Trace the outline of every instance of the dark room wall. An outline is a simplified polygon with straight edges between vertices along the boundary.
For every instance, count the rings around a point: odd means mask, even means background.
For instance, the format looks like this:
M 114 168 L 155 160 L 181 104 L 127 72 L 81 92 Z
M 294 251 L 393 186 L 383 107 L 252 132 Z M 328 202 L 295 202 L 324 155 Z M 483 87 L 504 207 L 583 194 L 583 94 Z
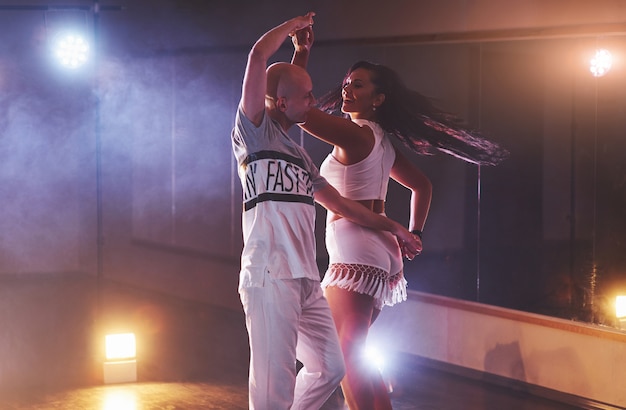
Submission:
M 66 310 L 52 300 L 62 299 L 89 313 L 97 306 L 95 287 L 114 283 L 241 314 L 237 288 L 241 235 L 241 191 L 230 144 L 230 134 L 248 50 L 254 41 L 269 28 L 310 9 L 316 11 L 316 40 L 309 65 L 317 96 L 339 83 L 350 64 L 363 58 L 391 66 L 412 86 L 510 150 L 510 158 L 497 167 L 477 167 L 443 154 L 427 157 L 408 154 L 434 182 L 433 206 L 425 229 L 423 256 L 405 265 L 409 288 L 523 310 L 611 325 L 610 299 L 626 285 L 626 233 L 625 108 L 626 7 L 622 1 L 453 1 L 433 2 L 404 0 L 383 4 L 372 1 L 200 1 L 100 1 L 100 12 L 94 15 L 91 1 L 0 2 L 0 7 L 0 202 L 0 287 L 9 295 L 13 286 L 48 286 L 54 280 L 75 281 L 86 292 L 68 299 L 49 294 L 51 309 Z M 56 29 L 68 22 L 83 28 L 95 43 L 95 60 L 82 70 L 64 72 L 54 65 L 48 47 Z M 617 58 L 611 75 L 594 80 L 584 65 L 585 51 L 599 45 L 615 48 Z M 394 183 L 390 188 L 387 212 L 394 219 L 407 222 L 408 191 Z M 40 330 L 56 315 L 41 317 L 33 310 L 24 309 L 24 316 L 0 315 L 18 335 L 19 322 Z M 319 164 L 331 148 L 294 128 L 291 133 Z M 325 268 L 324 211 L 318 208 L 317 234 L 320 271 Z M 0 297 L 0 313 L 23 306 L 25 301 Z M 274 59 L 289 60 L 292 51 L 288 41 Z M 0 346 L 18 346 L 17 340 L 0 337 Z

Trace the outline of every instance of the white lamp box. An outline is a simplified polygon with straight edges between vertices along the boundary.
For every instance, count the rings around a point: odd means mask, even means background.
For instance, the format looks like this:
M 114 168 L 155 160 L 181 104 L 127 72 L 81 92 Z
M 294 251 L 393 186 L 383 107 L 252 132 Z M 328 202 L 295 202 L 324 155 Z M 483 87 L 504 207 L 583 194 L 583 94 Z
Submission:
M 133 382 L 137 382 L 137 371 L 136 360 L 127 360 L 123 361 L 104 362 L 103 366 L 104 378 L 104 383 L 108 384 Z

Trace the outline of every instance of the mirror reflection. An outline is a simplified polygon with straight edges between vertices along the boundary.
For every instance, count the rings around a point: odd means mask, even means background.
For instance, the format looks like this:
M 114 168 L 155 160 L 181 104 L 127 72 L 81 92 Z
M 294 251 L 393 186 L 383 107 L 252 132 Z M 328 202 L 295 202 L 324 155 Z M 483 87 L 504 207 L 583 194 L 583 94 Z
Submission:
M 425 233 L 425 251 L 418 261 L 407 264 L 409 282 L 414 289 L 521 310 L 620 328 L 616 310 L 616 298 L 624 292 L 626 217 L 626 190 L 624 158 L 624 108 L 626 100 L 623 71 L 624 37 L 508 40 L 469 44 L 425 44 L 386 48 L 378 57 L 398 69 L 414 87 L 444 103 L 448 109 L 458 113 L 511 151 L 510 159 L 495 167 L 479 167 L 440 157 L 416 158 L 432 179 L 434 188 L 432 209 Z M 607 50 L 614 58 L 612 66 L 600 74 L 595 50 Z

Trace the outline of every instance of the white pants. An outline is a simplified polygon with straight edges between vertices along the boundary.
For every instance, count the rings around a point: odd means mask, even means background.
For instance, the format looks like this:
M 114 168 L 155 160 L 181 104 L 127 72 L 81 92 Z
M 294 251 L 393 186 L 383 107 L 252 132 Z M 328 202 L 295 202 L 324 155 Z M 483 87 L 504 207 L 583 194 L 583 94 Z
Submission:
M 240 296 L 245 313 L 250 346 L 249 401 L 249 408 L 256 410 L 284 410 L 291 409 L 312 410 L 319 409 L 339 384 L 345 373 L 343 358 L 335 328 L 327 301 L 323 296 L 319 281 L 308 279 L 298 279 L 276 280 L 266 276 L 263 287 L 249 287 L 240 289 Z M 304 365 L 296 377 L 296 358 Z

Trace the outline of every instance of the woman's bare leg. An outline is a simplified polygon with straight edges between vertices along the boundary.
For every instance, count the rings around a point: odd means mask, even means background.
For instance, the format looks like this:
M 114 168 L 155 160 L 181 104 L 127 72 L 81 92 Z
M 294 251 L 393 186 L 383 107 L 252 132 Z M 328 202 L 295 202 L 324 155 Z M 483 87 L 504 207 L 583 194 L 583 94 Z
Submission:
M 341 383 L 342 389 L 348 405 L 351 410 L 391 410 L 391 402 L 385 385 L 379 372 L 371 367 L 364 358 L 364 353 L 368 331 L 373 319 L 378 315 L 379 311 L 375 309 L 374 299 L 370 296 L 335 287 L 327 287 L 324 292 L 330 306 L 337 330 L 344 357 L 346 368 L 346 374 Z
M 378 372 L 376 372 L 372 379 L 373 387 L 375 398 L 375 409 L 379 410 L 383 410 L 392 409 L 391 400 L 388 391 L 388 387 L 383 379 L 382 375 Z M 374 309 L 370 325 L 371 326 L 375 321 L 378 317 L 381 311 L 380 309 Z

